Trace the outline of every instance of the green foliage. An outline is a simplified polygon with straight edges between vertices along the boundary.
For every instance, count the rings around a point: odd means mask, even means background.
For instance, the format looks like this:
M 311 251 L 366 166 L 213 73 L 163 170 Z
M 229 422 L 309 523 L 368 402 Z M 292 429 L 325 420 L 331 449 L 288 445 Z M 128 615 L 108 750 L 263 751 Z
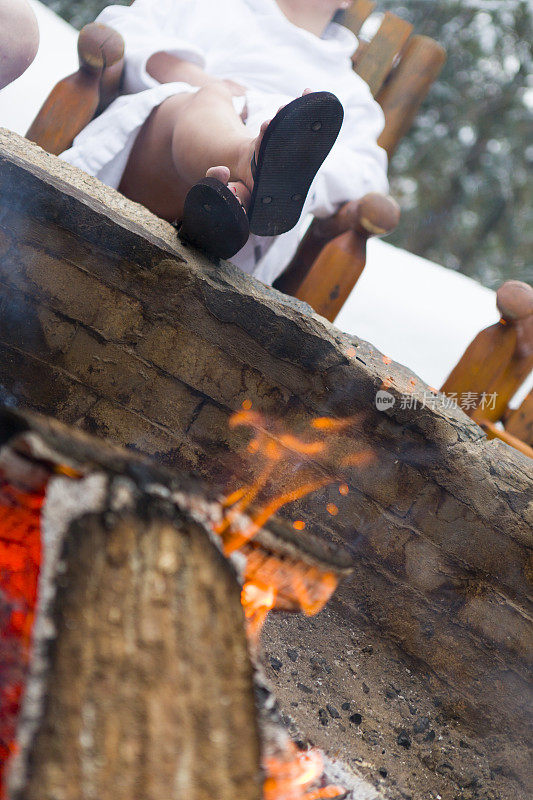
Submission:
M 42 0 L 42 2 L 68 21 L 74 26 L 79 29 L 88 23 L 94 21 L 95 17 L 107 6 L 113 3 L 109 0 Z M 129 0 L 114 0 L 113 4 L 120 5 L 130 5 Z
M 493 288 L 508 278 L 533 280 L 533 185 L 531 181 L 533 85 L 528 85 L 533 65 L 531 52 L 533 7 L 528 0 L 410 0 L 407 4 L 382 0 L 379 7 L 391 10 L 414 23 L 416 31 L 436 39 L 447 49 L 448 60 L 441 76 L 424 104 L 412 129 L 400 146 L 391 164 L 391 189 L 403 206 L 402 224 L 392 238 L 394 243 L 473 277 Z
M 399 147 L 390 169 L 392 192 L 403 205 L 402 223 L 391 239 L 393 243 L 478 279 L 492 288 L 509 278 L 533 281 L 533 183 L 530 176 L 533 159 L 532 121 L 533 99 L 532 71 L 533 5 L 527 0 L 378 0 L 380 10 L 390 10 L 414 23 L 416 32 L 436 38 L 448 51 L 448 60 L 441 77 L 424 104 L 413 127 Z M 92 20 L 107 3 L 103 0 L 45 0 L 49 6 L 78 27 Z

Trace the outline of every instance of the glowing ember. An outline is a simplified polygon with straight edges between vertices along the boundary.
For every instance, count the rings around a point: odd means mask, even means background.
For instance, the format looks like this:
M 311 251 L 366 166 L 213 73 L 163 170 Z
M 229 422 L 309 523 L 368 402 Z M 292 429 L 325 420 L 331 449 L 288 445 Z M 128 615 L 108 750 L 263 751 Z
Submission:
M 298 750 L 293 743 L 289 743 L 285 753 L 281 756 L 265 758 L 265 769 L 269 777 L 264 782 L 263 796 L 264 800 L 319 800 L 323 798 L 336 798 L 344 796 L 345 790 L 341 787 L 332 785 L 321 788 L 311 788 L 319 780 L 323 772 L 323 759 L 319 752 L 312 750 L 304 752 Z
M 335 432 L 343 430 L 353 424 L 353 420 L 351 419 L 339 420 L 325 417 L 327 418 L 317 418 L 311 421 L 311 427 L 320 430 Z
M 305 529 L 306 525 L 305 521 L 299 520 L 298 520 L 293 523 L 293 528 L 294 526 L 295 530 L 301 531 Z
M 15 728 L 25 681 L 25 674 L 29 660 L 31 635 L 34 618 L 41 556 L 40 521 L 40 511 L 44 498 L 43 492 L 24 493 L 0 481 L 0 662 L 2 666 L 0 677 L 0 798 L 4 798 L 3 787 L 3 773 L 8 760 L 14 750 Z

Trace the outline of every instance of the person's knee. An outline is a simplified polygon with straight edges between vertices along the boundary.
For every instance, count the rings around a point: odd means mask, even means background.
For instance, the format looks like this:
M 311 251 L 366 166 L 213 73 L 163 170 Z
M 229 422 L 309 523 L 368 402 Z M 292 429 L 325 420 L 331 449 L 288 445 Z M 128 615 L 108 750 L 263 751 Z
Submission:
M 26 0 L 0 0 L 0 89 L 20 76 L 30 65 L 36 56 L 39 44 L 39 30 L 35 15 Z
M 232 103 L 232 93 L 229 87 L 221 81 L 214 81 L 200 88 L 195 95 L 196 100 L 199 102 L 210 102 L 223 100 L 229 103 Z

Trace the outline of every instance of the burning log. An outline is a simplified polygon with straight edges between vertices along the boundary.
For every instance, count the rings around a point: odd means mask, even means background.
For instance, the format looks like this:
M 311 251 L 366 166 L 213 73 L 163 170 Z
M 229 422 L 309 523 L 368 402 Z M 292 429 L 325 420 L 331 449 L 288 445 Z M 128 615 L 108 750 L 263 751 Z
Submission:
M 363 341 L 342 334 L 303 304 L 265 287 L 226 264 L 212 264 L 178 243 L 174 229 L 85 175 L 6 132 L 0 138 L 0 382 L 4 399 L 53 415 L 151 455 L 163 464 L 194 471 L 228 497 L 261 491 L 248 505 L 257 521 L 260 510 L 277 506 L 304 541 L 313 532 L 337 547 L 342 542 L 355 558 L 355 572 L 342 586 L 337 601 L 346 619 L 362 615 L 386 638 L 395 642 L 439 683 L 448 708 L 479 731 L 488 726 L 505 731 L 511 741 L 523 739 L 530 715 L 525 709 L 531 660 L 532 461 L 498 441 L 488 441 L 480 428 L 449 401 Z M 259 413 L 254 427 L 230 424 L 244 410 Z M 264 430 L 267 450 L 248 449 Z M 298 452 L 294 439 L 311 446 L 311 452 Z M 264 465 L 280 447 L 284 456 Z
M 41 423 L 8 416 L 1 420 L 0 540 L 3 546 L 1 594 L 13 605 L 11 622 L 0 641 L 18 641 L 25 652 L 29 675 L 22 716 L 18 727 L 16 755 L 10 771 L 10 798 L 97 796 L 101 798 L 224 797 L 260 798 L 261 781 L 258 734 L 251 667 L 247 653 L 238 581 L 205 528 L 169 498 L 178 489 L 141 462 Z M 33 645 L 30 653 L 29 632 L 35 601 L 40 533 L 43 539 L 44 554 Z M 3 695 L 21 695 L 21 675 L 3 676 Z M 4 712 L 0 725 L 4 739 L 13 731 L 13 720 Z M 31 577 L 18 568 L 25 561 L 31 563 Z M 15 615 L 27 622 L 14 629 Z M 11 535 L 17 518 L 20 536 Z M 26 597 L 19 589 L 30 586 Z M 10 661 L 20 666 L 21 658 Z
M 271 606 L 296 611 L 303 607 L 299 595 L 291 586 L 305 586 L 305 596 L 313 597 L 313 611 L 322 607 L 349 566 L 346 555 L 329 552 L 320 541 L 299 542 L 280 524 L 247 543 L 232 558 L 236 569 L 221 555 L 222 541 L 213 533 L 223 517 L 222 505 L 196 481 L 155 467 L 146 461 L 36 416 L 5 411 L 0 417 L 0 710 L 0 797 L 4 767 L 9 764 L 9 800 L 60 796 L 68 800 L 92 793 L 97 797 L 171 798 L 260 798 L 265 773 L 264 797 L 270 800 L 313 800 L 345 794 L 340 787 L 316 787 L 324 769 L 319 752 L 300 752 L 289 740 L 257 692 L 248 655 L 239 580 L 245 580 L 242 602 L 247 611 L 246 589 L 276 590 Z M 260 731 L 258 709 L 264 719 Z

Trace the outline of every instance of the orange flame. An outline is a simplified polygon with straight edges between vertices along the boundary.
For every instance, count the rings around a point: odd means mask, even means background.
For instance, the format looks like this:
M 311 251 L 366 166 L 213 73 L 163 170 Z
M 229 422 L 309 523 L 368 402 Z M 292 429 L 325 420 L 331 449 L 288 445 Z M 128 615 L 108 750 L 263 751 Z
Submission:
M 252 583 L 259 587 L 269 587 L 274 590 L 276 603 L 275 607 L 290 611 L 302 611 L 307 615 L 311 616 L 319 612 L 325 605 L 337 587 L 339 578 L 334 573 L 292 558 L 270 554 L 252 543 L 244 551 L 247 557 L 245 579 L 247 583 Z
M 328 484 L 331 481 L 322 479 L 309 483 L 279 495 L 271 500 L 256 514 L 252 518 L 251 524 L 243 531 L 237 532 L 232 532 L 224 538 L 224 550 L 227 555 L 242 547 L 245 543 L 253 538 L 256 534 L 266 523 L 280 508 L 289 503 L 299 499 Z
M 263 459 L 266 463 L 259 475 L 251 484 L 243 486 L 229 494 L 223 502 L 223 506 L 227 511 L 215 531 L 223 538 L 225 553 L 230 554 L 244 545 L 265 525 L 269 518 L 284 506 L 334 482 L 339 481 L 339 492 L 346 497 L 350 488 L 332 468 L 332 442 L 340 437 L 345 430 L 362 422 L 361 415 L 340 419 L 328 417 L 317 417 L 309 422 L 309 433 L 315 437 L 298 436 L 281 428 L 280 424 L 266 418 L 259 412 L 251 409 L 251 402 L 245 401 L 242 408 L 230 417 L 230 427 L 246 426 L 253 430 L 254 434 L 247 447 L 249 453 Z M 337 467 L 363 467 L 375 457 L 371 450 L 362 450 L 337 457 Z M 289 466 L 294 486 L 276 493 L 270 498 L 264 498 L 269 486 L 284 485 L 287 481 L 282 473 Z M 244 529 L 238 530 L 239 519 L 248 512 L 253 503 L 260 508 L 252 514 L 250 525 Z M 336 514 L 334 503 L 326 507 L 330 514 Z M 304 530 L 304 521 L 303 526 L 295 525 L 296 529 Z
M 289 564 L 285 561 L 269 557 L 269 564 L 261 564 L 261 575 L 256 574 L 257 550 L 248 546 L 255 536 L 274 514 L 283 507 L 333 483 L 338 482 L 340 495 L 345 498 L 349 493 L 349 487 L 337 469 L 361 468 L 369 464 L 376 456 L 370 449 L 346 453 L 344 432 L 359 425 L 363 420 L 362 414 L 340 419 L 325 416 L 312 419 L 303 435 L 297 435 L 283 428 L 278 421 L 269 419 L 256 410 L 252 410 L 252 403 L 245 400 L 241 409 L 230 417 L 230 427 L 246 426 L 252 429 L 253 435 L 247 447 L 248 453 L 264 461 L 263 467 L 254 481 L 231 492 L 222 503 L 225 512 L 222 521 L 214 528 L 222 539 L 224 552 L 228 555 L 240 549 L 247 555 L 249 562 L 242 598 L 251 638 L 256 641 L 268 612 L 273 608 L 289 608 L 309 614 L 318 613 L 328 600 L 337 585 L 337 578 L 332 574 L 316 569 L 312 575 L 308 568 L 304 577 L 294 561 Z M 342 511 L 335 502 L 327 502 L 324 511 L 335 517 Z M 294 530 L 303 531 L 306 526 L 305 520 L 299 519 L 293 523 Z M 280 491 L 275 488 L 286 485 L 288 479 L 293 485 Z
M 264 783 L 263 794 L 264 800 L 319 800 L 323 798 L 336 798 L 341 797 L 346 793 L 342 787 L 330 785 L 326 787 L 313 789 L 312 785 L 319 780 L 323 772 L 323 760 L 321 755 L 317 750 L 299 751 L 293 743 L 289 742 L 285 752 L 280 756 L 265 758 L 265 769 L 268 775 Z
M 263 458 L 265 463 L 257 478 L 252 482 L 233 491 L 223 501 L 224 517 L 215 529 L 222 539 L 224 552 L 229 555 L 238 549 L 247 557 L 241 599 L 245 614 L 250 645 L 257 646 L 262 628 L 269 612 L 274 608 L 287 611 L 301 611 L 308 615 L 315 615 L 325 606 L 338 585 L 338 574 L 285 555 L 275 555 L 253 543 L 253 538 L 274 514 L 284 506 L 337 481 L 341 498 L 349 495 L 349 486 L 331 467 L 332 462 L 341 467 L 364 467 L 376 457 L 369 449 L 334 456 L 331 447 L 332 437 L 338 437 L 361 421 L 360 415 L 345 419 L 318 417 L 309 422 L 309 436 L 297 436 L 265 418 L 252 408 L 251 401 L 244 401 L 241 409 L 230 418 L 230 427 L 248 426 L 255 432 L 247 447 L 248 454 Z M 317 751 L 301 752 L 290 742 L 285 753 L 280 756 L 265 759 L 266 778 L 263 789 L 263 800 L 319 800 L 344 796 L 345 790 L 340 786 L 313 787 L 323 775 L 323 759 Z M 340 509 L 334 502 L 326 504 L 326 511 L 333 516 L 339 515 Z M 293 529 L 303 531 L 307 525 L 303 519 L 293 521 Z M 283 491 L 275 491 L 273 496 L 267 496 L 271 485 L 284 487 Z M 294 484 L 285 489 L 287 473 Z

